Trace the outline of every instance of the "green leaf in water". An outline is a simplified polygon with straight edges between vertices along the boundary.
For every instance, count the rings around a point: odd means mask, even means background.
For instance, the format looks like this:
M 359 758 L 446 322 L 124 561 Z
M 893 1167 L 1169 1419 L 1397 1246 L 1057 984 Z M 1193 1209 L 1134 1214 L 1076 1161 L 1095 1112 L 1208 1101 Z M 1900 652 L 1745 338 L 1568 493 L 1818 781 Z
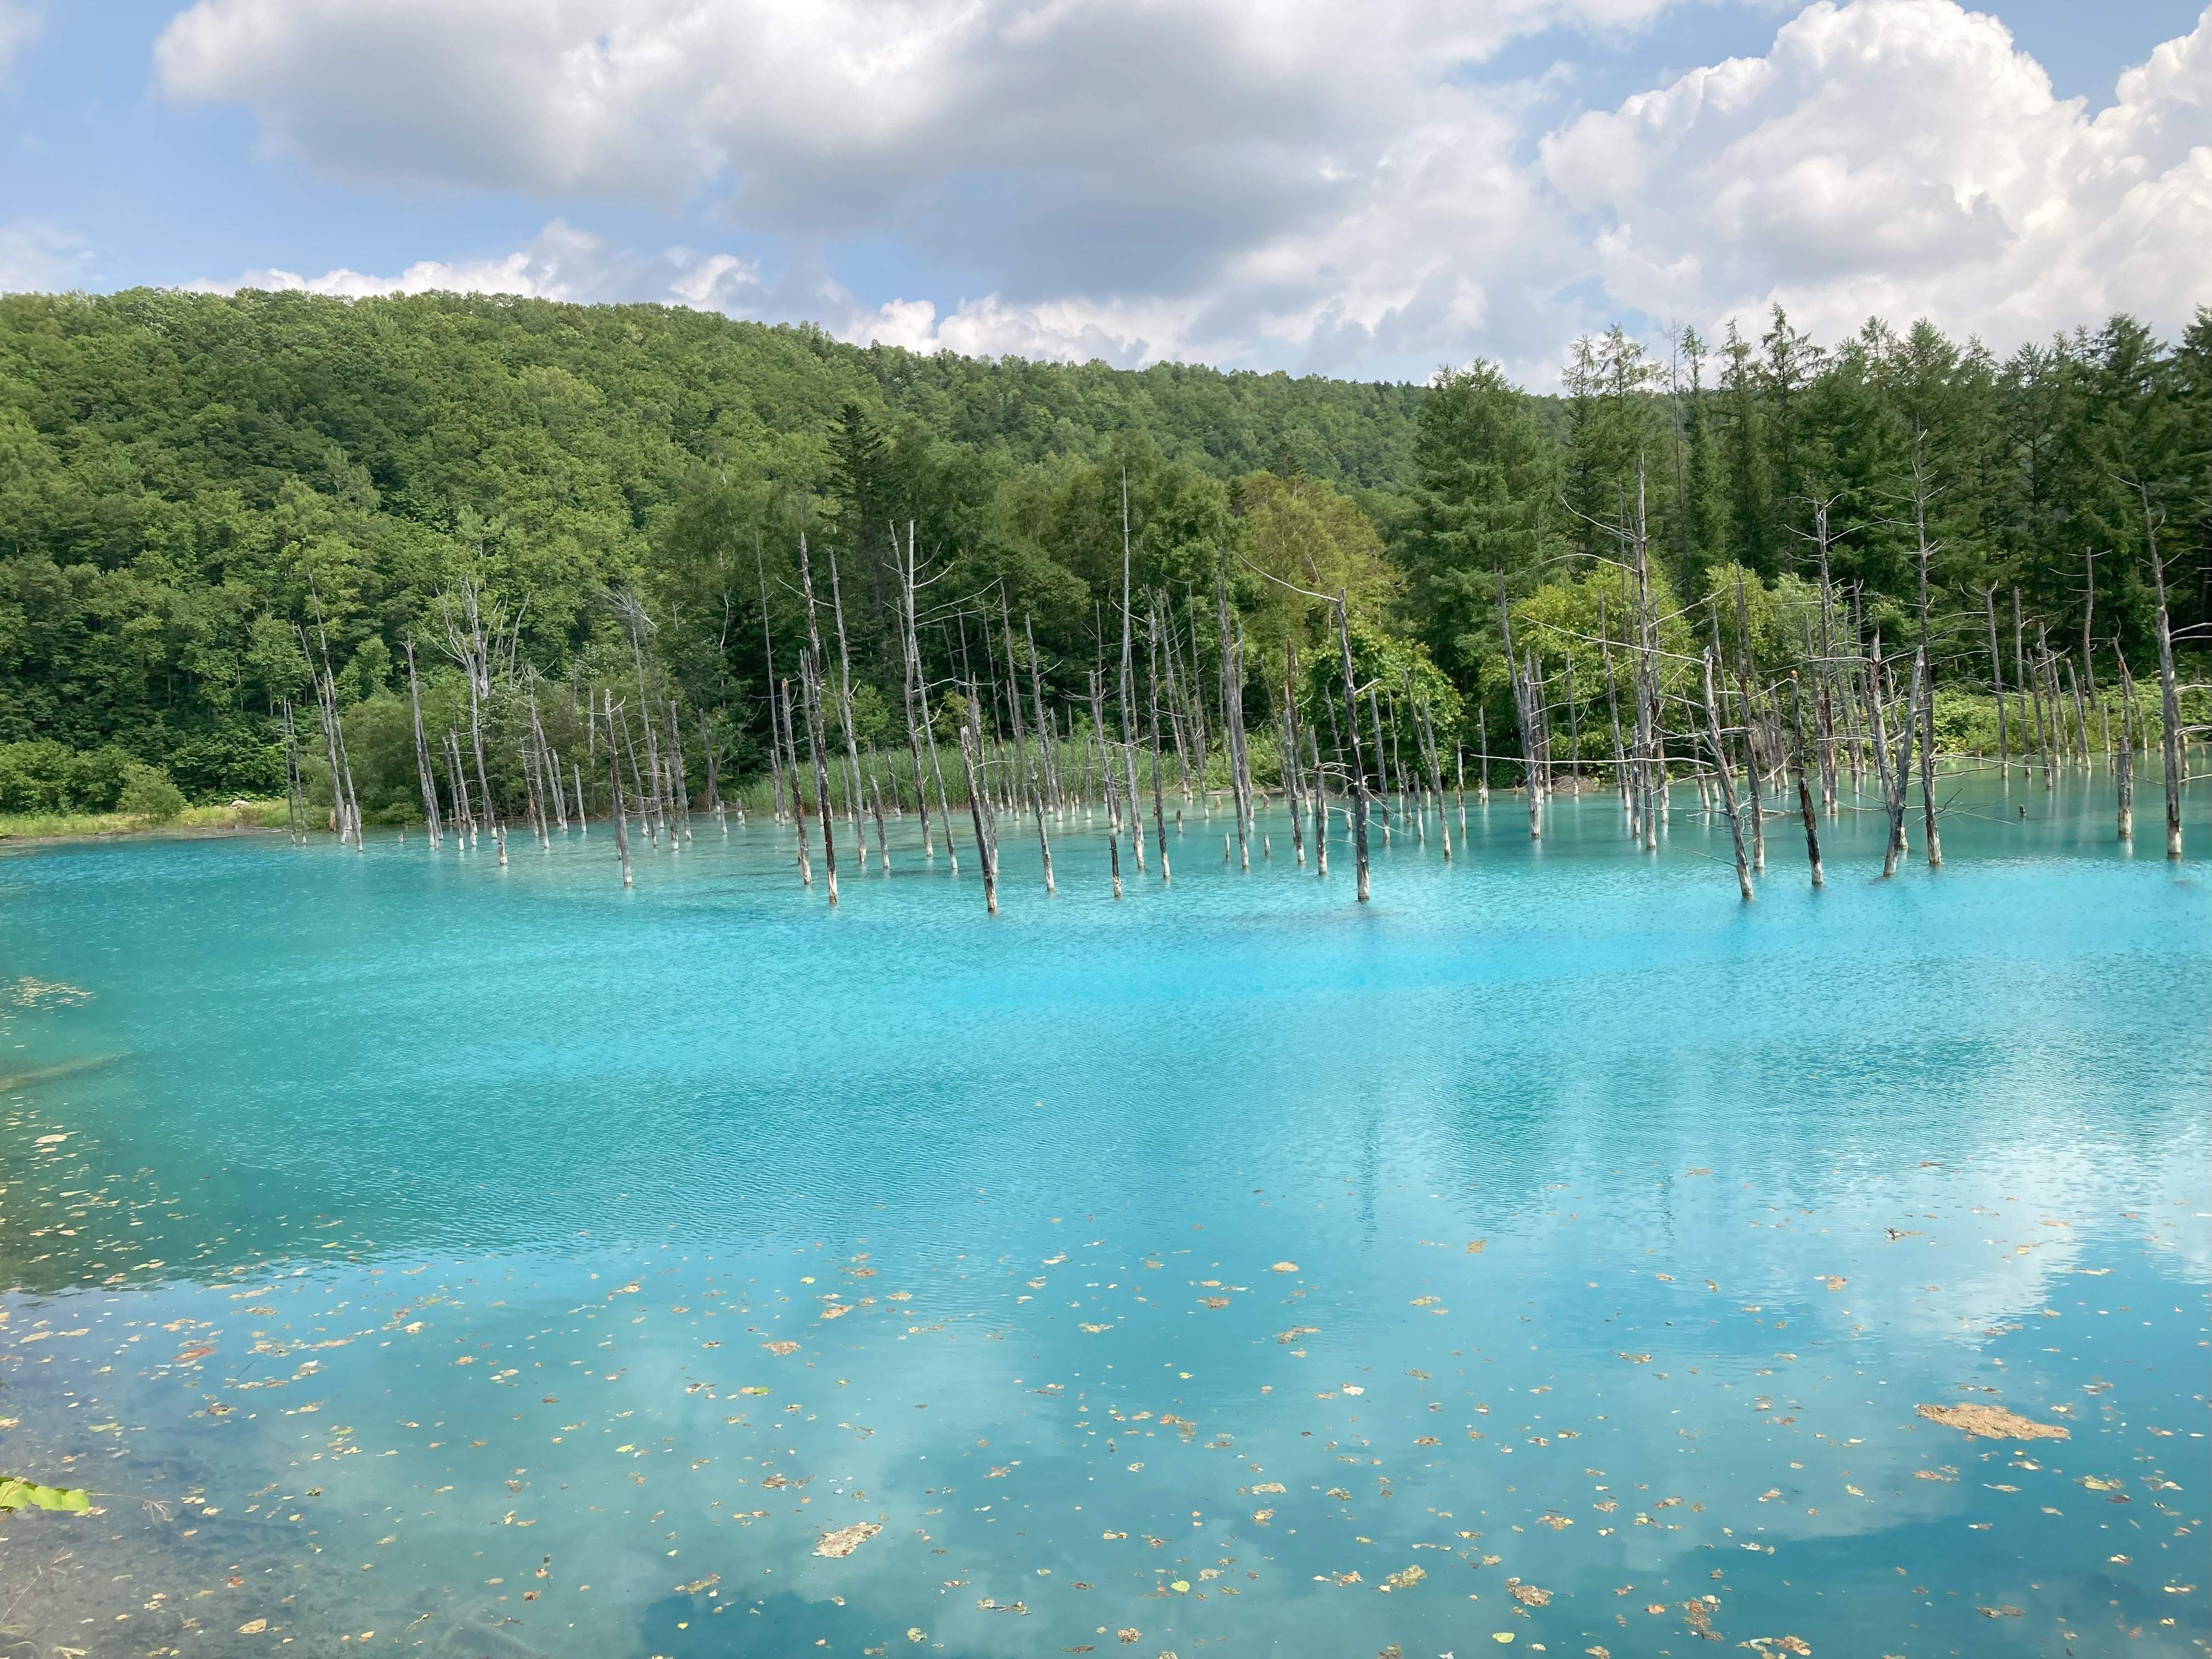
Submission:
M 74 1513 L 88 1513 L 90 1508 L 90 1493 L 85 1490 L 43 1486 L 18 1478 L 0 1476 L 0 1512 L 11 1512 L 27 1508 Z

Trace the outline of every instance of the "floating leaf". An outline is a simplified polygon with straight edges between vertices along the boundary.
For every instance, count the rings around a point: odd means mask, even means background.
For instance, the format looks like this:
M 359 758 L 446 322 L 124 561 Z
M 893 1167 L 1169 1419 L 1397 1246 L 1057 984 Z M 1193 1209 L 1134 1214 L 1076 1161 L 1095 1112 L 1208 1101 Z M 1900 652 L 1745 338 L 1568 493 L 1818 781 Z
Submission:
M 0 1514 L 30 1508 L 58 1512 L 89 1513 L 90 1494 L 85 1490 L 44 1486 L 17 1478 L 0 1477 Z

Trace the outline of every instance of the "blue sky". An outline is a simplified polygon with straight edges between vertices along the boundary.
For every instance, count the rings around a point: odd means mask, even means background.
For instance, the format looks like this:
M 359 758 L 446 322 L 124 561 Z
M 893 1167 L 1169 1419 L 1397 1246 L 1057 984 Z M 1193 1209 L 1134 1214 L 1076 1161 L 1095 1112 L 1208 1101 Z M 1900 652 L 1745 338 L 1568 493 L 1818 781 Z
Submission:
M 1264 29 L 1228 4 L 1030 9 L 920 0 L 904 9 L 769 0 L 1 0 L 0 288 L 304 284 L 344 294 L 440 285 L 696 304 L 916 346 L 1142 362 L 1162 357 L 1395 378 L 1483 354 L 1540 380 L 1575 334 L 1617 318 L 1642 331 L 1759 312 L 1778 300 L 1830 337 L 1872 313 L 1924 314 L 2003 345 L 2124 307 L 2172 330 L 2207 298 L 2212 260 L 2212 30 L 2189 3 L 2002 0 L 1983 15 L 1942 0 L 1856 0 L 1804 9 L 1735 0 L 1494 0 L 1349 9 L 1285 4 Z

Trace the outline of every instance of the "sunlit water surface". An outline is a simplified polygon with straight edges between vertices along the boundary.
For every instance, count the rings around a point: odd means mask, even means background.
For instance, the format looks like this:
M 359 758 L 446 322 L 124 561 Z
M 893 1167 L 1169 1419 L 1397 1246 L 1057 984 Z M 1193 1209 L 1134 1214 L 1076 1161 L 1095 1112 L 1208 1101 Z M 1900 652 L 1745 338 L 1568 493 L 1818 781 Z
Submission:
M 381 838 L 365 854 L 265 839 L 49 849 L 0 863 L 7 982 L 0 1474 L 90 1489 L 98 1513 L 0 1518 L 0 1626 L 53 1655 L 417 1650 L 455 1655 L 1468 1654 L 1494 1642 L 1555 1654 L 1882 1654 L 2199 1652 L 2207 1631 L 2208 903 L 2197 794 L 2188 863 L 2163 860 L 2154 787 L 2133 854 L 2115 846 L 2103 781 L 1954 785 L 1943 867 L 1881 883 L 1870 815 L 1826 825 L 1830 886 L 1808 890 L 1799 833 L 1777 819 L 1756 904 L 1738 902 L 1719 831 L 1681 791 L 1658 855 L 1629 848 L 1612 797 L 1560 798 L 1536 846 L 1514 799 L 1474 805 L 1455 860 L 1401 831 L 1358 908 L 1340 843 L 1327 882 L 1297 865 L 1279 811 L 1247 873 L 1223 862 L 1220 818 L 1188 812 L 1167 890 L 1152 867 L 1114 902 L 1097 830 L 1059 826 L 1057 896 L 1042 892 L 1034 838 L 1005 824 L 1003 914 L 987 919 L 970 848 L 957 878 L 895 821 L 890 873 L 844 866 L 841 908 L 794 879 L 789 832 L 761 823 L 638 854 L 635 890 L 618 888 L 605 827 L 494 856 Z M 1977 1441 L 1914 1412 L 1966 1401 L 2002 1405 L 2069 1437 Z

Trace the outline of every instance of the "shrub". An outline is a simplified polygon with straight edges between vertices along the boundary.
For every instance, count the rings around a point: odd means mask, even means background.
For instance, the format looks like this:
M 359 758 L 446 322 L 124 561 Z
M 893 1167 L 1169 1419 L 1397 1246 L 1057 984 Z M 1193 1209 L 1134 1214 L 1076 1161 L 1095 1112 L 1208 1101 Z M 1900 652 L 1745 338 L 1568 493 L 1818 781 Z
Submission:
M 125 750 L 112 744 L 71 756 L 64 772 L 62 799 L 55 804 L 65 811 L 99 812 L 114 810 L 130 769 L 139 763 Z
M 131 761 L 125 765 L 123 781 L 116 802 L 117 810 L 124 813 L 143 817 L 155 822 L 170 822 L 184 811 L 185 800 L 182 793 L 162 768 Z

